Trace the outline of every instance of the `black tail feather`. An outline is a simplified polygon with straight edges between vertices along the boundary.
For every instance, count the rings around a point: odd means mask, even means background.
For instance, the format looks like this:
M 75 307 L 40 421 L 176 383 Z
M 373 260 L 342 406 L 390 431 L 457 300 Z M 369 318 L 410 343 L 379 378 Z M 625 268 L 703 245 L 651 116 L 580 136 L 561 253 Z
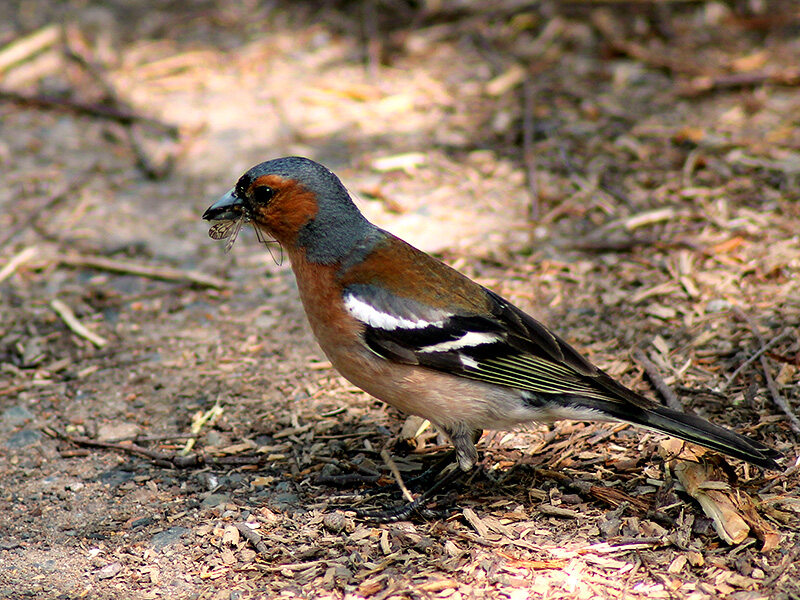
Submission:
M 701 417 L 676 411 L 654 403 L 647 408 L 625 404 L 588 400 L 582 397 L 577 404 L 583 407 L 599 410 L 619 420 L 659 431 L 745 461 L 766 469 L 781 470 L 776 460 L 782 456 L 779 452 L 745 436 L 709 422 Z

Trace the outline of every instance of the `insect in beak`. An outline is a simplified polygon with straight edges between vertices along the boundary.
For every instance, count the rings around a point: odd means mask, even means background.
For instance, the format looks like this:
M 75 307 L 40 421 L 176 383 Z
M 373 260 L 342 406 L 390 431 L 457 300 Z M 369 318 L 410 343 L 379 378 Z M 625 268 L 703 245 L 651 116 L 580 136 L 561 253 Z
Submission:
M 236 219 L 221 220 L 213 224 L 209 229 L 208 234 L 210 238 L 216 240 L 227 239 L 225 246 L 225 252 L 228 253 L 233 246 L 244 224 L 249 221 L 243 211 Z

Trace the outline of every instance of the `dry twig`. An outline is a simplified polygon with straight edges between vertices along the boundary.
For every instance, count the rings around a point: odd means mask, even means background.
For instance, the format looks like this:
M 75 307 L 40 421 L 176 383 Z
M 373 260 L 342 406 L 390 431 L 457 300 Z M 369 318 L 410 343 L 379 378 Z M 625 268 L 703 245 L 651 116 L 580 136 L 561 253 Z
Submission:
M 775 382 L 769 371 L 769 366 L 766 358 L 762 353 L 759 358 L 766 383 L 772 397 L 774 403 L 786 414 L 789 419 L 790 427 L 796 434 L 800 434 L 800 420 L 794 413 L 788 403 L 779 393 Z M 733 310 L 742 320 L 746 322 L 757 339 L 762 348 L 766 345 L 765 341 L 756 324 L 741 308 L 734 306 Z
M 45 434 L 65 440 L 75 445 L 110 449 L 150 459 L 156 464 L 163 467 L 181 469 L 199 467 L 204 465 L 219 466 L 227 466 L 262 465 L 267 461 L 267 457 L 263 455 L 257 456 L 226 456 L 216 457 L 199 453 L 194 453 L 183 456 L 178 453 L 167 453 L 148 449 L 133 443 L 124 443 L 104 442 L 80 436 L 73 436 L 51 427 L 42 429 Z
M 736 369 L 720 387 L 719 390 L 723 394 L 731 384 L 742 371 L 758 359 L 765 353 L 784 339 L 795 333 L 792 328 L 787 327 L 784 331 L 758 350 Z
M 0 49 L 0 73 L 2 73 L 42 52 L 56 44 L 61 36 L 61 27 L 54 25 L 49 25 L 23 37 L 15 40 Z
M 100 349 L 109 342 L 100 335 L 96 334 L 84 326 L 78 319 L 70 307 L 58 299 L 55 299 L 50 302 L 51 307 L 73 333 L 88 340 Z
M 54 258 L 59 263 L 74 267 L 86 267 L 118 273 L 130 274 L 152 279 L 171 281 L 189 282 L 200 286 L 221 289 L 228 287 L 229 283 L 222 279 L 193 270 L 183 270 L 162 266 L 152 266 L 110 259 L 98 256 L 78 255 L 66 255 Z
M 404 496 L 408 502 L 414 502 L 414 499 L 404 482 L 401 474 L 396 464 L 388 452 L 385 448 L 381 450 L 380 455 L 391 472 Z
M 728 90 L 763 85 L 768 83 L 776 85 L 793 86 L 800 85 L 800 69 L 793 68 L 739 73 L 730 73 L 695 77 L 679 85 L 677 90 L 679 94 L 686 96 L 695 96 L 721 90 Z
M 87 103 L 72 99 L 68 99 L 42 94 L 38 95 L 21 93 L 11 90 L 0 89 L 0 100 L 4 100 L 25 106 L 30 107 L 67 111 L 86 116 L 118 122 L 124 125 L 138 124 L 166 134 L 174 138 L 178 138 L 179 132 L 177 127 L 150 117 L 146 117 L 131 111 L 116 107 Z
M 259 533 L 252 529 L 245 523 L 238 523 L 234 525 L 240 533 L 254 548 L 259 554 L 265 555 L 269 553 L 269 549 L 262 539 L 262 537 Z
M 633 353 L 635 360 L 641 364 L 655 388 L 665 400 L 668 407 L 674 410 L 682 411 L 683 407 L 677 396 L 661 377 L 655 364 L 652 363 L 642 350 L 637 348 Z
M 37 247 L 33 246 L 29 246 L 24 249 L 12 257 L 0 270 L 0 282 L 2 282 L 14 273 L 18 267 L 32 259 L 37 253 Z
M 79 49 L 74 45 L 65 49 L 65 56 L 77 64 L 94 79 L 103 91 L 107 105 L 112 107 L 121 112 L 135 114 L 134 109 L 118 95 L 116 89 L 106 76 L 103 68 L 94 62 L 88 54 L 88 49 L 84 48 Z M 154 160 L 145 149 L 138 125 L 140 121 L 132 121 L 126 126 L 124 135 L 136 160 L 137 167 L 150 179 L 157 180 L 166 176 L 170 171 L 173 165 L 173 156 L 168 154 L 164 160 Z M 156 123 L 160 123 L 161 132 L 173 139 L 179 138 L 179 131 L 177 127 L 152 120 Z
M 529 222 L 535 222 L 539 216 L 539 187 L 536 169 L 536 154 L 533 146 L 534 132 L 533 112 L 534 108 L 534 85 L 528 80 L 523 83 L 522 122 L 522 132 L 523 156 L 525 164 L 526 181 L 528 189 L 529 200 L 527 217 Z

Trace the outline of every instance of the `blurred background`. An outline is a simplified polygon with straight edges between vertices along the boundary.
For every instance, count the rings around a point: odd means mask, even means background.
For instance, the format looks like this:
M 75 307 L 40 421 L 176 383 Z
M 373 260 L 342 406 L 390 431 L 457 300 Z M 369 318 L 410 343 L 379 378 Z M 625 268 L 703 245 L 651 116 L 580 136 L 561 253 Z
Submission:
M 0 568 L 0 583 L 30 581 L 30 594 L 111 593 L 115 583 L 131 594 L 210 597 L 247 588 L 258 570 L 246 544 L 213 545 L 214 531 L 232 519 L 257 518 L 280 539 L 293 540 L 287 510 L 300 511 L 306 539 L 285 543 L 295 551 L 324 530 L 310 506 L 320 493 L 313 482 L 322 463 L 370 459 L 405 419 L 352 388 L 330 369 L 308 332 L 288 267 L 245 229 L 230 253 L 208 238 L 200 214 L 253 164 L 283 155 L 306 155 L 336 171 L 368 218 L 493 288 L 545 322 L 614 376 L 652 395 L 642 364 L 630 351 L 639 346 L 687 408 L 796 455 L 800 292 L 800 9 L 794 0 L 330 1 L 6 1 L 0 4 L 0 389 L 0 522 L 17 570 Z M 534 467 L 590 473 L 652 508 L 659 506 L 653 482 L 664 481 L 656 440 L 639 432 L 565 423 L 490 443 L 494 464 L 529 464 L 495 511 L 530 510 L 535 488 L 553 501 L 567 484 L 534 473 Z M 98 450 L 76 458 L 54 431 L 98 441 L 133 440 L 164 453 L 181 448 L 188 436 L 209 456 L 268 447 L 258 471 L 232 469 L 210 476 L 157 468 L 142 459 Z M 553 597 L 590 597 L 595 588 L 618 594 L 613 577 L 567 588 L 557 571 L 541 580 L 525 570 L 512 582 L 434 567 L 422 560 L 392 576 L 403 590 L 438 576 L 456 582 L 430 593 L 536 589 Z M 264 577 L 275 594 L 292 584 L 297 594 L 386 591 L 387 581 L 362 588 L 370 568 L 337 561 L 343 550 L 330 540 L 317 545 L 333 562 Z M 672 548 L 639 574 L 633 595 L 706 593 L 687 586 L 698 576 L 721 595 L 716 571 L 666 571 L 676 556 Z M 785 557 L 764 560 L 747 549 L 738 562 L 715 545 L 709 525 L 696 538 L 724 572 L 759 581 Z M 583 517 L 555 526 L 542 540 L 596 539 L 598 529 Z M 360 547 L 366 561 L 387 555 L 385 543 L 366 534 Z M 429 538 L 457 570 L 464 559 L 437 534 Z M 580 513 L 600 519 L 614 506 L 592 497 Z M 730 382 L 729 377 L 751 354 L 772 341 L 771 349 Z M 178 539 L 188 549 L 181 560 L 157 554 Z M 222 412 L 190 435 L 192 420 L 217 406 Z M 789 590 L 778 570 L 766 589 Z M 675 578 L 672 588 L 651 573 Z M 417 453 L 436 443 L 415 441 Z M 797 492 L 785 481 L 781 498 Z

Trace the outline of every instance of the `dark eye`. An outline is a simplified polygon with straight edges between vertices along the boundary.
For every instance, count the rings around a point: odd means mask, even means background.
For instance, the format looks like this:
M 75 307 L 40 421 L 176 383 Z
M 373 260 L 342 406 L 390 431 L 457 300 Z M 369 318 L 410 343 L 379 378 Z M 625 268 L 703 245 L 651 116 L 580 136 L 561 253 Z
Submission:
M 266 204 L 272 199 L 275 194 L 275 190 L 268 186 L 261 185 L 253 188 L 252 191 L 252 197 L 255 202 L 259 204 Z

